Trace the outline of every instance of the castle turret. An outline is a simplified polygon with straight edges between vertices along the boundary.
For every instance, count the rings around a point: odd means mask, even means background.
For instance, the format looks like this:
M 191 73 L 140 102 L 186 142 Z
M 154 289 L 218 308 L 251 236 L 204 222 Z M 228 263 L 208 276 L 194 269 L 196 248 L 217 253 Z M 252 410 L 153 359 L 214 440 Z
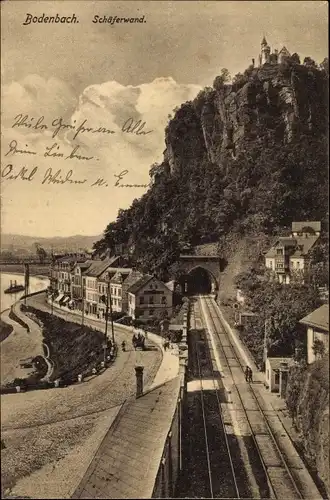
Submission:
M 270 62 L 270 47 L 267 43 L 265 36 L 264 36 L 261 42 L 261 46 L 260 63 L 262 65 Z

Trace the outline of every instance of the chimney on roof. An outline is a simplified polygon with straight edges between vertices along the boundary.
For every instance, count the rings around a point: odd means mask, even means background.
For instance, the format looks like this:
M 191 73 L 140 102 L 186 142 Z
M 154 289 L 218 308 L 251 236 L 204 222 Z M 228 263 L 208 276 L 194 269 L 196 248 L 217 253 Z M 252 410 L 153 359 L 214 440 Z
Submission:
M 135 367 L 136 377 L 136 395 L 137 399 L 138 397 L 143 395 L 143 373 L 144 367 L 142 366 L 137 366 Z

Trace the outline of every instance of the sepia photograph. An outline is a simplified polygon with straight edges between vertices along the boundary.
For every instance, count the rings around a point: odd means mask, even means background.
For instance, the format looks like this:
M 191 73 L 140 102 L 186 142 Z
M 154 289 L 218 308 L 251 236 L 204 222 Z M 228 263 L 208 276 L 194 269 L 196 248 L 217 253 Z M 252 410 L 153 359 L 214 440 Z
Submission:
M 317 500 L 330 499 L 329 442 L 329 125 L 328 2 L 319 0 L 94 0 L 5 0 L 1 2 L 1 213 L 0 225 L 1 498 L 58 499 L 133 499 L 156 498 Z

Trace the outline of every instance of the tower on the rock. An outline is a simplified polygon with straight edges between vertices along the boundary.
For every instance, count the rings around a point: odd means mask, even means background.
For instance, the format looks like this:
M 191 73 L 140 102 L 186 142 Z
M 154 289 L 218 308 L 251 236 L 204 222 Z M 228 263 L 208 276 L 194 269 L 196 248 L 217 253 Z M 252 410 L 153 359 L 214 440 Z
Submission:
M 270 61 L 270 55 L 271 51 L 270 47 L 267 42 L 265 36 L 264 36 L 261 42 L 261 51 L 259 59 L 260 65 L 271 62 Z

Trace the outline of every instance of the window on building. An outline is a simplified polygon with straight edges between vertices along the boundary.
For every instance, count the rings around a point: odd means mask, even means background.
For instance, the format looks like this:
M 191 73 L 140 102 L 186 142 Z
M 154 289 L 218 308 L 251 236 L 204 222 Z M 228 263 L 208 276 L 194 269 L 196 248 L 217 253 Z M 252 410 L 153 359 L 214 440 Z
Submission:
M 277 372 L 279 371 L 275 372 L 275 378 L 274 380 L 276 385 L 278 385 L 280 380 L 279 372 Z
M 139 303 L 142 304 L 146 303 L 144 301 L 144 297 L 142 296 L 141 295 Z
M 155 297 L 151 296 L 149 298 L 149 304 L 154 304 L 154 298 Z
M 299 269 L 300 267 L 300 263 L 298 260 L 296 263 L 296 268 Z
M 281 248 L 277 249 L 277 255 L 283 255 L 283 250 L 284 249 Z
M 164 296 L 161 297 L 161 302 L 162 304 L 166 304 L 166 297 Z
M 121 289 L 118 289 L 118 296 L 121 297 Z

